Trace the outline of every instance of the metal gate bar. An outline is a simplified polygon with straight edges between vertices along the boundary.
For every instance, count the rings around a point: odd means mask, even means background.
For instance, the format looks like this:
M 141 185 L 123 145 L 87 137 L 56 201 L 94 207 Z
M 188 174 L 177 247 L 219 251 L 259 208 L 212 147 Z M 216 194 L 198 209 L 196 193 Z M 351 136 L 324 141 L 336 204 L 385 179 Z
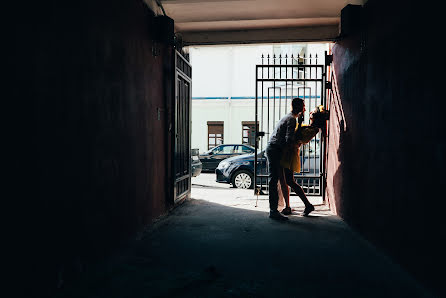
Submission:
M 264 150 L 278 120 L 291 110 L 290 106 L 292 98 L 299 97 L 304 99 L 306 107 L 303 124 L 309 124 L 309 113 L 319 105 L 326 105 L 326 95 L 325 91 L 326 79 L 326 69 L 325 60 L 318 64 L 322 60 L 316 55 L 312 57 L 311 53 L 308 57 L 297 55 L 297 57 L 285 55 L 284 58 L 269 55 L 261 57 L 261 64 L 256 65 L 256 85 L 255 89 L 256 101 L 255 105 L 256 139 L 255 146 L 256 150 L 254 168 L 254 180 L 256 184 L 255 193 L 262 193 L 268 189 L 268 172 L 266 164 L 261 165 L 265 160 Z M 309 144 L 301 146 L 301 173 L 295 173 L 295 178 L 302 187 L 307 195 L 315 195 L 319 196 L 324 194 L 324 179 L 325 175 L 324 162 L 324 139 L 320 132 Z

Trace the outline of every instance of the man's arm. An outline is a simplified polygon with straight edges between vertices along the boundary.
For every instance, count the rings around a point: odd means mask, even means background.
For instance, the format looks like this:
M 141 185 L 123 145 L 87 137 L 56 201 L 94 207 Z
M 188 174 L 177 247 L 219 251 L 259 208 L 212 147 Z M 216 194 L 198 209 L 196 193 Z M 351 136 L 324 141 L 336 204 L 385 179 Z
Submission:
M 287 125 L 286 129 L 285 140 L 285 146 L 292 146 L 295 142 L 295 134 L 296 124 L 296 120 L 293 116 L 286 124 Z

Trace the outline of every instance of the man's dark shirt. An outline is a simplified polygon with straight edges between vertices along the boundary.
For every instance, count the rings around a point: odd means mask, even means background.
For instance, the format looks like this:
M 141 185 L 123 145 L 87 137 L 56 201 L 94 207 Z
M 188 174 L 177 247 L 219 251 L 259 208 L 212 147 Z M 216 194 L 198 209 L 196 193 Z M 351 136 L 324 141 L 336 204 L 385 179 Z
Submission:
M 268 144 L 274 147 L 278 147 L 282 148 L 293 144 L 294 140 L 294 134 L 296 126 L 296 119 L 291 112 L 281 119 L 277 124 L 271 136 Z

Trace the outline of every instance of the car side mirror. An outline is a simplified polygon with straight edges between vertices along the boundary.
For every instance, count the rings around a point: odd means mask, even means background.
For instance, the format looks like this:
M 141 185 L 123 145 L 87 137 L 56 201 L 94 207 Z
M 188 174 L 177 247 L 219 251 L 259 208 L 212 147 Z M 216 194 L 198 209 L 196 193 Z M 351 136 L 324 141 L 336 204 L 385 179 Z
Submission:
M 211 151 L 207 154 L 212 155 L 214 154 L 213 151 Z

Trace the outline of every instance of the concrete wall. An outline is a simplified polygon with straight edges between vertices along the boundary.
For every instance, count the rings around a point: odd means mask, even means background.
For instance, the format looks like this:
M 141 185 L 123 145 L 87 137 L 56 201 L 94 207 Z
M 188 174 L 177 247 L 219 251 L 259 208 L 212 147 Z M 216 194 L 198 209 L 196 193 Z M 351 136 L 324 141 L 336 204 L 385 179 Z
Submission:
M 224 121 L 224 144 L 242 144 L 242 121 L 255 121 L 255 115 L 253 99 L 225 100 L 218 99 L 216 100 L 192 100 L 192 148 L 198 148 L 200 153 L 205 153 L 208 149 L 208 121 Z
M 342 37 L 333 48 L 335 70 L 340 98 L 332 102 L 330 127 L 328 159 L 328 183 L 327 194 L 331 208 L 375 244 L 386 251 L 399 263 L 427 286 L 439 290 L 441 282 L 441 266 L 439 260 L 443 258 L 441 243 L 442 233 L 440 215 L 444 195 L 441 186 L 445 182 L 446 150 L 444 134 L 444 93 L 439 79 L 443 77 L 442 67 L 433 53 L 423 51 L 431 46 L 436 46 L 436 35 L 439 27 L 432 22 L 436 18 L 421 6 L 395 2 L 391 4 L 370 0 L 363 8 L 359 33 Z
M 262 54 L 272 53 L 273 45 L 232 45 L 230 46 L 213 46 L 189 47 L 190 56 L 194 81 L 192 92 L 193 97 L 243 97 L 255 95 L 255 65 L 260 63 Z
M 53 289 L 88 269 L 88 265 L 105 256 L 122 242 L 131 239 L 156 217 L 165 212 L 172 202 L 167 197 L 168 182 L 167 178 L 168 144 L 167 117 L 171 114 L 172 84 L 172 47 L 160 42 L 156 44 L 159 56 L 152 55 L 153 51 L 155 30 L 152 13 L 141 0 L 98 0 L 69 2 L 37 3 L 33 6 L 17 8 L 16 35 L 13 60 L 15 69 L 14 101 L 25 111 L 16 116 L 17 126 L 9 127 L 21 145 L 14 156 L 21 171 L 17 171 L 22 185 L 15 193 L 28 214 L 21 216 L 33 230 L 26 238 L 26 247 L 33 246 L 23 255 L 32 258 L 23 268 L 21 279 L 38 290 Z M 163 111 L 158 121 L 157 112 L 158 107 Z

